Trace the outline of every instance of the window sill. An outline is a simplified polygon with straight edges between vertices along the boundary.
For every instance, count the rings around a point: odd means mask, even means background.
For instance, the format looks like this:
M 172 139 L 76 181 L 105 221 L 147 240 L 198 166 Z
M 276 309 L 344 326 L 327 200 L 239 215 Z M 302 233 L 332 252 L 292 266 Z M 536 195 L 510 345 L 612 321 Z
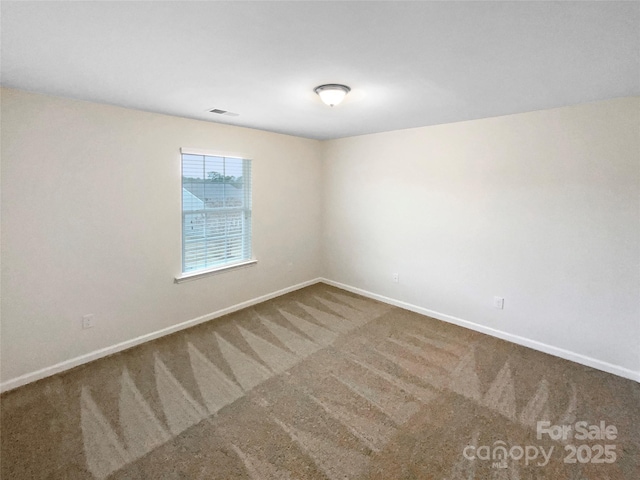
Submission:
M 253 259 L 252 260 L 244 261 L 240 263 L 231 264 L 213 268 L 205 270 L 201 270 L 191 273 L 184 273 L 179 276 L 175 277 L 174 282 L 178 284 L 181 283 L 212 275 L 218 274 L 226 271 L 238 269 L 248 267 L 257 264 L 257 260 Z

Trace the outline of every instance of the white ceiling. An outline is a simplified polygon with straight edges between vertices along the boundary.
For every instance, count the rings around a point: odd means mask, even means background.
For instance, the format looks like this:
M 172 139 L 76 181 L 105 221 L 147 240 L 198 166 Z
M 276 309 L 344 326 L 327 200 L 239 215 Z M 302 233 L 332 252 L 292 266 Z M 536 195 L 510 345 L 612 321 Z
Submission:
M 640 2 L 327 2 L 57 2 L 1 1 L 1 79 L 4 86 L 192 118 L 244 126 L 318 139 L 326 139 L 495 116 L 640 94 Z M 344 102 L 333 109 L 322 104 L 312 88 L 324 83 L 345 83 L 353 89 Z M 214 107 L 240 114 L 235 118 L 206 112 Z

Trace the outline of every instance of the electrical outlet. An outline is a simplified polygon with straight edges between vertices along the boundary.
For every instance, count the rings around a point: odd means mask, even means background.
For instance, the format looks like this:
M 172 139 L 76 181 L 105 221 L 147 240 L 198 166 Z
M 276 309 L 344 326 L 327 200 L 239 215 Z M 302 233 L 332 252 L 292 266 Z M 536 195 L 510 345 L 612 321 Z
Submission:
M 494 307 L 497 309 L 504 309 L 504 298 L 496 296 L 494 298 Z
M 89 315 L 84 315 L 82 318 L 82 328 L 85 329 L 92 328 L 94 327 L 95 319 L 95 315 L 93 314 L 87 314 Z
M 392 281 L 395 283 L 399 283 L 399 274 L 397 273 L 393 273 L 392 276 Z

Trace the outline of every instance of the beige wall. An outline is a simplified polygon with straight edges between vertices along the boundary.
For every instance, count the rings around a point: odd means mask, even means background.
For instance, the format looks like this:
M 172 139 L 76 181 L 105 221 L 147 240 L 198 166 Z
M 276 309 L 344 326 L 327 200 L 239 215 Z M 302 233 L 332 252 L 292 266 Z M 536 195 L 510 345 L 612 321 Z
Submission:
M 320 277 L 433 312 L 447 319 L 460 319 L 481 330 L 570 353 L 569 358 L 640 375 L 640 137 L 640 98 L 624 99 L 488 119 L 321 142 L 277 134 L 3 89 L 2 96 L 2 259 L 1 383 L 13 384 L 16 378 L 55 366 L 179 324 Z M 180 271 L 180 146 L 247 155 L 254 160 L 254 250 L 259 265 L 176 285 L 172 280 Z M 96 328 L 80 329 L 82 314 L 96 314 Z M 493 309 L 493 295 L 505 296 L 505 310 Z M 400 273 L 400 284 L 390 282 L 393 272 Z
M 332 280 L 474 324 L 474 328 L 502 332 L 506 338 L 522 338 L 556 353 L 565 350 L 571 358 L 601 366 L 607 363 L 640 376 L 640 98 L 630 98 L 501 117 L 334 140 L 324 144 L 324 244 L 325 276 Z M 493 308 L 493 296 L 505 297 L 504 311 Z M 390 280 L 395 271 L 401 276 L 398 285 Z
M 2 90 L 2 281 L 1 378 L 3 382 L 25 374 L 189 320 L 320 276 L 320 157 L 318 141 L 5 89 Z M 194 147 L 229 153 L 242 153 L 253 159 L 254 250 L 258 265 L 176 285 L 172 282 L 181 269 L 180 147 Z M 95 313 L 96 325 L 93 329 L 81 330 L 81 315 Z

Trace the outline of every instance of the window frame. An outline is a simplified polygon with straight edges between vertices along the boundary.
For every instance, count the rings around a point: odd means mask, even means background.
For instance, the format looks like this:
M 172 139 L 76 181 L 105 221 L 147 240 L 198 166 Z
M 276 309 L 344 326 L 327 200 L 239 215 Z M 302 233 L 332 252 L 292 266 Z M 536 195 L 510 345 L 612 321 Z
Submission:
M 232 270 L 248 267 L 257 264 L 257 259 L 253 255 L 253 231 L 252 178 L 253 162 L 248 155 L 231 154 L 192 148 L 181 148 L 179 157 L 180 171 L 180 189 L 181 193 L 180 210 L 181 218 L 180 222 L 181 242 L 181 273 L 174 278 L 175 283 L 179 283 Z M 224 162 L 228 159 L 240 160 L 243 162 L 242 169 L 244 181 L 248 184 L 243 187 L 243 207 L 219 207 L 215 209 L 207 208 L 202 209 L 203 214 L 219 211 L 240 211 L 242 215 L 242 232 L 241 236 L 243 244 L 241 248 L 243 252 L 247 249 L 244 242 L 249 241 L 249 256 L 236 261 L 231 261 L 209 267 L 205 267 L 193 270 L 185 271 L 185 215 L 184 204 L 184 155 L 191 155 L 222 158 Z M 248 235 L 246 229 L 249 229 Z

